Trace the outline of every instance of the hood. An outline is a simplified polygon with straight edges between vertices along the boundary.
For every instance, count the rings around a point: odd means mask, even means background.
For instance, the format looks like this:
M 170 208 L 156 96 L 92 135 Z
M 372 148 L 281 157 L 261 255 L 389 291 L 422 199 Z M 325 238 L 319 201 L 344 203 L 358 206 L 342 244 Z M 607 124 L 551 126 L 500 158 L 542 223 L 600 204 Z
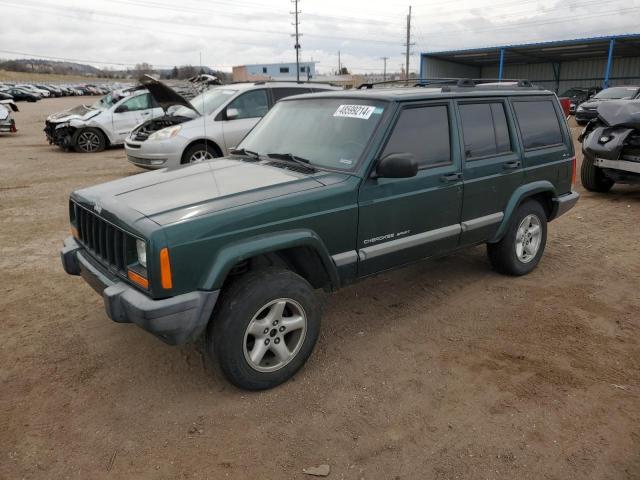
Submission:
M 223 158 L 212 161 L 199 163 L 173 169 L 161 170 L 136 175 L 77 191 L 73 195 L 80 201 L 87 204 L 89 208 L 97 202 L 106 207 L 117 204 L 124 210 L 134 210 L 161 225 L 172 223 L 218 211 L 253 203 L 302 191 L 321 187 L 326 185 L 312 176 L 276 167 Z
M 613 100 L 601 103 L 598 107 L 598 116 L 607 126 L 618 126 L 636 129 L 640 129 L 640 100 Z
M 192 110 L 199 115 L 198 110 L 187 100 L 175 91 L 163 83 L 148 75 L 144 75 L 141 79 L 140 82 L 150 93 L 155 100 L 165 112 L 172 106 L 183 106 Z
M 15 112 L 17 112 L 19 111 L 18 107 L 14 102 L 14 101 L 10 99 L 5 99 L 7 100 L 0 100 L 0 105 L 6 106 L 7 109 L 10 109 L 9 108 Z
M 54 122 L 65 122 L 70 120 L 75 119 L 87 120 L 99 114 L 103 110 L 96 109 L 92 107 L 84 105 L 81 105 L 53 114 L 47 117 L 47 121 Z

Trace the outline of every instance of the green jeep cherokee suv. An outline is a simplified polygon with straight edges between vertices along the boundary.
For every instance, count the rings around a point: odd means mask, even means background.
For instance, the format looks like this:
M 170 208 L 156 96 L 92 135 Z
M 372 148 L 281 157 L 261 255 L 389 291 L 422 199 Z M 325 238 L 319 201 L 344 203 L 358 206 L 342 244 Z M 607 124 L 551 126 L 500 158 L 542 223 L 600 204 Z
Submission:
M 136 175 L 73 192 L 69 204 L 72 236 L 65 240 L 61 256 L 66 273 L 82 276 L 103 297 L 107 315 L 115 322 L 134 323 L 170 344 L 180 344 L 204 335 L 208 352 L 216 357 L 228 380 L 245 389 L 265 389 L 286 381 L 302 366 L 314 348 L 320 330 L 321 306 L 314 289 L 333 291 L 361 279 L 411 262 L 486 243 L 490 263 L 497 271 L 514 276 L 532 272 L 542 257 L 547 237 L 547 223 L 566 212 L 577 202 L 578 194 L 572 191 L 575 163 L 572 140 L 555 94 L 533 88 L 481 86 L 386 88 L 301 95 L 281 100 L 234 150 L 231 156 L 188 166 Z

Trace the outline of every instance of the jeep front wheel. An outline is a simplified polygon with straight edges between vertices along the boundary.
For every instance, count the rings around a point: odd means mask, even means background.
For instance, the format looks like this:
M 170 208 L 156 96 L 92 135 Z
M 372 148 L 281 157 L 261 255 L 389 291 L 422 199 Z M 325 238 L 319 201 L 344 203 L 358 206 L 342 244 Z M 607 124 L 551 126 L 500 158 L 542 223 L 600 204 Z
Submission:
M 489 259 L 494 269 L 500 273 L 517 276 L 525 275 L 533 270 L 539 262 L 545 249 L 547 236 L 547 219 L 545 211 L 538 201 L 527 201 L 521 205 L 515 213 L 505 235 L 499 242 L 487 244 L 487 251 Z
M 601 168 L 600 168 L 595 165 L 594 158 L 589 155 L 584 154 L 581 169 L 581 182 L 585 189 L 594 192 L 606 193 L 611 189 L 615 182 L 607 177 L 605 175 Z
M 76 151 L 80 153 L 94 153 L 102 151 L 106 148 L 106 140 L 104 134 L 99 130 L 95 128 L 83 128 L 76 131 L 73 136 L 72 143 Z
M 320 308 L 315 294 L 310 284 L 304 279 L 291 271 L 277 268 L 270 268 L 246 274 L 233 282 L 222 294 L 207 332 L 207 348 L 210 354 L 216 357 L 225 376 L 238 387 L 251 390 L 259 390 L 275 387 L 292 377 L 310 356 L 318 337 L 320 325 Z

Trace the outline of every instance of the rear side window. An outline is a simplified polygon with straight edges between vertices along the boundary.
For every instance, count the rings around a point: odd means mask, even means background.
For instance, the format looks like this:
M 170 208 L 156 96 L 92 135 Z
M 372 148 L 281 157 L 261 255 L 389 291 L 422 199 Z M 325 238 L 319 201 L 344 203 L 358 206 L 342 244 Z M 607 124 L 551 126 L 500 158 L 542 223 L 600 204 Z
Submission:
M 122 106 L 126 106 L 127 110 L 125 111 L 132 111 L 143 110 L 147 109 L 152 108 L 151 103 L 151 95 L 147 93 L 141 95 L 135 96 L 123 102 Z
M 461 116 L 465 154 L 466 158 L 471 160 L 482 157 L 511 152 L 511 145 L 506 117 L 503 104 L 497 102 L 495 103 L 461 104 L 459 108 Z
M 392 153 L 412 153 L 422 168 L 451 162 L 450 134 L 449 125 L 449 115 L 447 106 L 430 106 L 424 107 L 403 109 L 383 153 L 383 157 Z
M 513 104 L 523 141 L 524 149 L 532 149 L 561 144 L 563 143 L 563 138 L 562 133 L 555 108 L 551 100 L 541 100 L 537 101 L 514 101 Z
M 281 87 L 273 88 L 272 91 L 274 103 L 283 98 L 295 95 L 305 94 L 310 92 L 310 88 Z

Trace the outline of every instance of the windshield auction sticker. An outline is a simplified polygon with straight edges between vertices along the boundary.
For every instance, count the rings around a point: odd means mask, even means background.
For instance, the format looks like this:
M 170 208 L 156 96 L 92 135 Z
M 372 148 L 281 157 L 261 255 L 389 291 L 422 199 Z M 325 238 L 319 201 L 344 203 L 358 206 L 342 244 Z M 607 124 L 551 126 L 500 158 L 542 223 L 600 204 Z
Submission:
M 333 115 L 335 117 L 344 117 L 348 118 L 369 119 L 376 109 L 377 108 L 373 106 L 363 105 L 340 105 L 336 111 Z

